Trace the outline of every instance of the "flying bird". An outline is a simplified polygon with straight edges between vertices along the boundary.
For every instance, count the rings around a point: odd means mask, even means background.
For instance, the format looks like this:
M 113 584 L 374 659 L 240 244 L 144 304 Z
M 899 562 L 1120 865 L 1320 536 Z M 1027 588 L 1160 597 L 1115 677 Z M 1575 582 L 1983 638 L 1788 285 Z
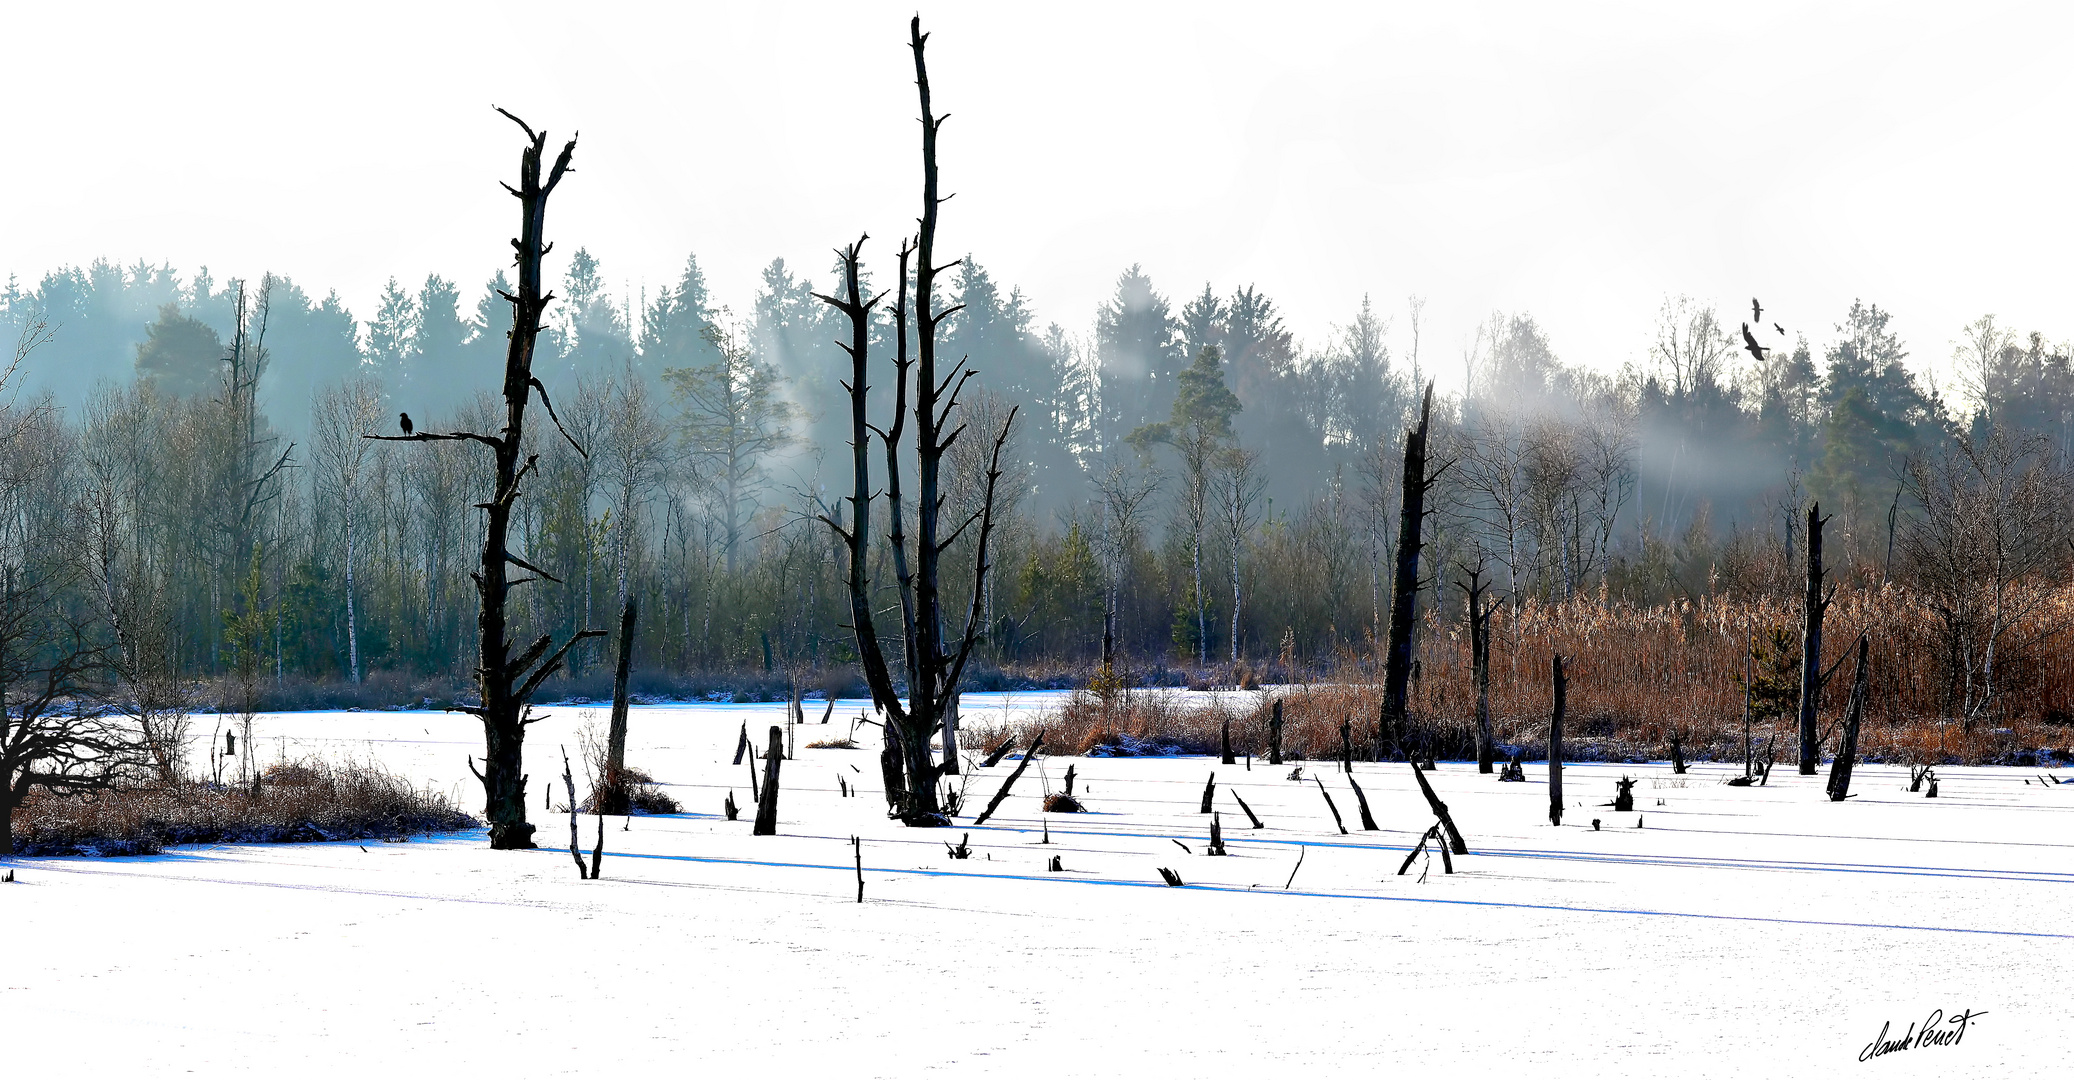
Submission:
M 1785 336 L 1786 332 L 1782 326 L 1774 322 L 1774 328 L 1781 336 Z
M 1753 297 L 1752 302 L 1753 320 L 1761 324 L 1762 320 L 1761 316 L 1762 312 L 1761 304 L 1759 303 L 1758 299 Z
M 1764 354 L 1770 350 L 1765 347 L 1760 346 L 1751 331 L 1748 323 L 1742 323 L 1742 335 L 1745 347 L 1758 362 L 1763 362 L 1765 358 Z
M 413 424 L 406 411 L 399 414 L 401 430 L 407 435 L 412 434 L 414 430 Z

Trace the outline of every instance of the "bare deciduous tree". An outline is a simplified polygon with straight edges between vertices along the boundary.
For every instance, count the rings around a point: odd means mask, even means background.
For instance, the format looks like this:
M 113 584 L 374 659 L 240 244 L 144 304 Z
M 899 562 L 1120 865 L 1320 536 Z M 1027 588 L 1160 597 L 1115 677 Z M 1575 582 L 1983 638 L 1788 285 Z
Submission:
M 356 531 L 365 496 L 363 489 L 364 472 L 377 445 L 362 437 L 376 429 L 383 417 L 382 389 L 371 376 L 359 375 L 322 390 L 312 411 L 312 446 L 318 469 L 318 487 L 336 499 L 344 546 L 344 594 L 349 676 L 354 683 L 361 682 L 356 585 L 358 538 Z
M 1901 544 L 1920 592 L 1939 619 L 1950 658 L 1951 701 L 1968 728 L 1988 713 L 2000 690 L 1998 665 L 2009 648 L 2061 628 L 2059 621 L 2026 626 L 2056 595 L 2046 574 L 2069 558 L 2070 499 L 2074 494 L 2066 469 L 2044 436 L 2011 437 L 1995 429 L 1983 438 L 1958 437 L 1947 452 L 1910 464 L 1905 487 L 1920 511 L 1901 530 Z

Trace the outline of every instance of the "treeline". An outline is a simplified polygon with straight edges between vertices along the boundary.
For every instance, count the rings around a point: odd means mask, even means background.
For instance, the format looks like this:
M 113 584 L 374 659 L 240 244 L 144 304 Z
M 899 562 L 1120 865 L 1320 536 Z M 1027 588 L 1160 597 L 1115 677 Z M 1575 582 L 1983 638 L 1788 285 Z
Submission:
M 95 263 L 0 293 L 1 315 L 30 349 L 13 411 L 38 447 L 15 470 L 18 514 L 58 514 L 60 542 L 16 545 L 22 571 L 65 583 L 63 602 L 139 669 L 203 678 L 359 680 L 378 670 L 459 680 L 475 655 L 471 569 L 487 472 L 478 447 L 446 442 L 401 450 L 360 436 L 399 428 L 491 430 L 505 335 L 501 274 L 470 295 L 436 274 L 414 290 L 392 282 L 369 320 L 280 276 L 219 285 L 208 273 Z M 1028 299 L 968 258 L 953 273 L 942 352 L 979 372 L 964 419 L 987 431 L 1017 409 L 995 564 L 982 599 L 990 665 L 1056 673 L 1085 669 L 1110 633 L 1126 665 L 1207 669 L 1265 660 L 1311 668 L 1369 664 L 1390 585 L 1403 422 L 1431 369 L 1418 302 L 1392 316 L 1365 302 L 1318 344 L 1303 345 L 1258 289 L 1203 290 L 1177 306 L 1134 266 L 1084 333 L 1039 322 Z M 2060 482 L 2074 431 L 2074 375 L 2065 349 L 1982 320 L 1963 328 L 1956 402 L 1918 378 L 1879 307 L 1855 303 L 1827 333 L 1742 322 L 1682 297 L 1664 303 L 1646 362 L 1608 372 L 1562 362 L 1531 315 L 1492 315 L 1458 358 L 1469 388 L 1436 408 L 1436 460 L 1447 463 L 1429 525 L 1428 610 L 1452 611 L 1472 570 L 1513 603 L 1595 596 L 1643 606 L 1716 594 L 1787 595 L 1806 502 L 1830 512 L 1829 557 L 1850 582 L 1929 582 L 1942 552 L 1926 530 L 1946 527 L 1947 547 L 1988 542 L 1964 532 L 1990 486 Z M 515 531 L 543 582 L 516 595 L 518 625 L 543 634 L 606 626 L 626 597 L 642 609 L 641 667 L 669 673 L 836 670 L 852 659 L 838 550 L 825 523 L 847 482 L 845 358 L 821 287 L 774 260 L 745 314 L 714 304 L 695 258 L 660 296 L 612 296 L 597 260 L 575 253 L 541 345 L 561 428 L 546 427 Z M 977 438 L 953 443 L 946 486 L 952 510 L 976 509 L 985 448 Z M 1995 580 L 2066 580 L 2068 559 L 2044 553 Z M 969 605 L 965 573 L 948 577 L 951 610 Z M 895 349 L 890 315 L 875 325 L 879 356 Z

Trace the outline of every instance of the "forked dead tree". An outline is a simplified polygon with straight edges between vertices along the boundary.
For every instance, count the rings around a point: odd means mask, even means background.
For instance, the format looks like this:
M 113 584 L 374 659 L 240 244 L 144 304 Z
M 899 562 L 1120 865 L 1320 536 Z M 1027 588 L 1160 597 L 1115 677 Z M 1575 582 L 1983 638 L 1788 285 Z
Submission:
M 553 421 L 555 412 L 543 385 L 532 373 L 535 345 L 546 306 L 555 297 L 542 291 L 542 261 L 552 246 L 544 241 L 544 219 L 549 196 L 570 170 L 576 138 L 569 139 L 549 168 L 543 165 L 547 136 L 501 108 L 497 111 L 522 128 L 528 141 L 522 154 L 519 187 L 504 186 L 521 204 L 521 231 L 513 240 L 518 292 L 501 294 L 514 308 L 502 388 L 506 420 L 500 433 L 419 431 L 403 436 L 363 436 L 386 441 L 468 441 L 491 449 L 496 479 L 489 500 L 476 505 L 485 513 L 480 565 L 473 573 L 479 596 L 479 662 L 475 672 L 480 704 L 450 706 L 482 720 L 487 743 L 482 768 L 469 765 L 485 789 L 490 846 L 494 849 L 532 849 L 534 828 L 526 819 L 523 747 L 533 693 L 563 666 L 571 648 L 586 638 L 605 636 L 603 630 L 584 629 L 555 647 L 552 635 L 543 635 L 515 655 L 508 632 L 507 601 L 511 590 L 532 580 L 559 580 L 510 551 L 509 536 L 514 504 L 523 492 L 521 482 L 537 467 L 537 454 L 521 458 L 527 405 L 536 392 Z M 531 576 L 511 578 L 507 570 L 514 565 Z M 570 438 L 579 454 L 588 454 Z
M 911 43 L 921 110 L 923 175 L 922 213 L 913 243 L 902 243 L 896 304 L 895 414 L 889 428 L 868 423 L 870 313 L 884 294 L 866 299 L 861 290 L 860 251 L 864 238 L 840 250 L 843 296 L 815 295 L 848 318 L 852 334 L 843 347 L 850 357 L 851 445 L 854 482 L 847 525 L 833 514 L 822 517 L 846 548 L 851 621 L 862 673 L 884 718 L 889 747 L 884 763 L 890 812 L 910 826 L 946 826 L 935 782 L 941 770 L 929 748 L 952 702 L 981 628 L 1001 458 L 1015 410 L 994 440 L 979 510 L 945 530 L 939 477 L 946 451 L 966 429 L 952 420 L 960 392 L 975 373 L 971 368 L 939 377 L 936 350 L 939 324 L 959 307 L 936 308 L 936 275 L 959 264 L 934 264 L 939 196 L 936 149 L 941 119 L 933 113 L 925 60 L 926 39 L 917 17 L 911 23 Z M 877 587 L 870 579 L 873 500 L 868 448 L 871 435 L 877 435 L 885 451 L 887 539 L 899 594 L 906 694 L 896 684 L 876 625 Z M 941 559 L 960 535 L 978 526 L 971 603 L 962 634 L 953 642 L 946 641 L 940 584 Z M 919 488 L 913 513 L 918 532 L 911 552 L 903 532 L 907 511 L 900 492 L 900 455 L 910 382 L 913 390 L 914 472 Z M 914 259 L 915 357 L 908 359 L 908 270 Z

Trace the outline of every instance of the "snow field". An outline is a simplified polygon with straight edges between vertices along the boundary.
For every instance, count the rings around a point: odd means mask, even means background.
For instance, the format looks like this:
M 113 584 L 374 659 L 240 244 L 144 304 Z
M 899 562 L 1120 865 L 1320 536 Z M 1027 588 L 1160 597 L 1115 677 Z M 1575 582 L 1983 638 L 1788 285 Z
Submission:
M 1941 768 L 1938 800 L 1907 793 L 1905 769 L 1860 765 L 1848 803 L 1826 802 L 1823 780 L 1777 770 L 1768 788 L 1727 789 L 1722 766 L 1567 765 L 1565 825 L 1546 824 L 1545 765 L 1510 785 L 1451 761 L 1429 776 L 1472 847 L 1447 877 L 1436 858 L 1395 877 L 1405 852 L 1432 821 L 1406 764 L 1355 764 L 1381 831 L 1362 832 L 1352 790 L 1333 764 L 1221 766 L 1213 758 L 1043 759 L 983 828 L 968 824 L 1015 764 L 972 771 L 966 812 L 951 830 L 909 830 L 883 817 L 874 727 L 859 727 L 859 750 L 807 750 L 857 713 L 846 701 L 826 727 L 813 707 L 782 778 L 778 837 L 752 838 L 748 767 L 730 764 L 741 722 L 760 747 L 782 704 L 636 707 L 628 755 L 685 805 L 684 815 L 608 819 L 603 880 L 579 882 L 566 850 L 567 817 L 539 809 L 547 782 L 561 804 L 560 753 L 605 707 L 551 707 L 526 742 L 538 852 L 490 853 L 477 836 L 389 843 L 189 848 L 146 859 L 23 859 L 0 900 L 14 946 L 0 962 L 0 1014 L 10 1018 L 9 1067 L 90 1062 L 109 1075 L 441 1075 L 493 1065 L 533 1077 L 651 1066 L 715 1075 L 898 1077 L 958 1072 L 1013 1076 L 1359 1076 L 1434 1064 L 1461 1076 L 1602 1075 L 1609 1065 L 1665 1076 L 1972 1075 L 1994 1067 L 2050 1065 L 2068 1007 L 2056 956 L 2072 942 L 2074 786 L 2025 785 L 2021 770 Z M 481 749 L 476 722 L 458 714 L 406 712 L 263 715 L 254 730 L 262 756 L 362 757 L 480 805 L 465 757 Z M 1858 1060 L 1885 1023 L 1893 1039 L 1934 1011 L 1983 1010 L 1960 1043 Z M 1088 814 L 1042 814 L 1037 800 L 1072 764 Z M 1195 812 L 1213 770 L 1229 858 L 1204 856 L 1209 817 Z M 967 696 L 966 714 L 1045 707 L 1052 695 Z M 1606 808 L 1620 775 L 1638 777 L 1636 813 Z M 850 835 L 863 838 L 866 903 L 856 904 Z M 1339 835 L 1311 776 L 1323 778 L 1351 832 Z M 952 860 L 943 846 L 971 833 L 972 858 Z M 1237 789 L 1265 822 L 1253 831 L 1230 791 Z M 744 809 L 735 823 L 719 814 L 728 789 Z M 1158 867 L 1176 869 L 1188 887 L 1159 885 Z M 597 819 L 581 819 L 586 854 Z M 836 776 L 863 789 L 843 799 Z

